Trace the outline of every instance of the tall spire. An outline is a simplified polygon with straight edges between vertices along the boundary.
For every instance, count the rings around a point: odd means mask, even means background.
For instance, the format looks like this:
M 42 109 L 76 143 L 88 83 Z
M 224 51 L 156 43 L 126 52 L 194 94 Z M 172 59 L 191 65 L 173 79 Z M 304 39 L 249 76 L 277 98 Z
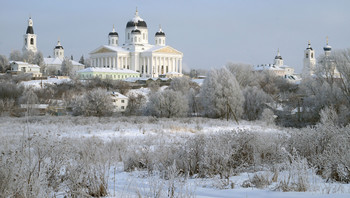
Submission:
M 135 16 L 138 16 L 138 10 L 136 6 Z
M 326 45 L 328 45 L 328 35 L 326 38 Z
M 161 26 L 161 24 L 159 24 L 159 32 L 163 32 Z
M 278 47 L 277 56 L 280 56 L 280 52 Z
M 113 23 L 113 28 L 112 32 L 115 32 L 115 27 Z

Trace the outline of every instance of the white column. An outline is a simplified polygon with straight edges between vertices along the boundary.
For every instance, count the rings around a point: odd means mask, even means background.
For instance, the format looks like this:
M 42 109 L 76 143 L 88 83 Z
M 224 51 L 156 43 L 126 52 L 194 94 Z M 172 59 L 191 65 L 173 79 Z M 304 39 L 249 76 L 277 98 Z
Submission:
M 178 72 L 178 58 L 175 58 L 175 71 Z
M 146 57 L 147 61 L 147 74 L 151 73 L 150 72 L 150 68 L 149 57 Z
M 167 62 L 168 72 L 172 71 L 170 69 L 170 58 L 168 56 L 167 60 L 169 60 Z
M 179 61 L 179 73 L 183 74 L 182 73 L 182 59 L 179 59 L 180 63 Z
M 115 62 L 116 64 L 116 59 L 117 58 L 113 57 L 113 63 L 112 63 L 114 70 L 116 67 Z

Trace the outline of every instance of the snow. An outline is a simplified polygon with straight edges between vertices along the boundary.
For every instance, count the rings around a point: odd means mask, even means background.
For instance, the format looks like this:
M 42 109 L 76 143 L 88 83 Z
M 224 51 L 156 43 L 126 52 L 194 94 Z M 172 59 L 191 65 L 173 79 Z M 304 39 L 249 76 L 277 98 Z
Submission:
M 219 120 L 215 119 L 192 118 L 178 119 L 159 119 L 155 122 L 148 122 L 148 120 L 154 118 L 145 117 L 97 118 L 71 117 L 68 116 L 64 117 L 53 117 L 49 118 L 33 117 L 31 122 L 28 123 L 28 127 L 36 132 L 42 131 L 49 133 L 58 138 L 70 138 L 77 139 L 98 138 L 107 142 L 123 138 L 129 138 L 133 140 L 145 138 L 152 138 L 157 139 L 161 137 L 169 141 L 173 141 L 177 138 L 184 138 L 192 136 L 196 134 L 216 134 L 227 131 L 234 132 L 255 131 L 259 133 L 287 134 L 285 129 L 272 126 L 267 126 L 262 123 L 254 122 L 242 121 L 238 124 L 232 121 Z M 250 180 L 255 174 L 265 174 L 271 177 L 274 173 L 267 171 L 262 171 L 251 173 L 245 172 L 229 177 L 229 183 L 224 183 L 228 180 L 222 179 L 217 175 L 211 178 L 199 178 L 195 175 L 186 179 L 182 177 L 176 177 L 174 181 L 176 192 L 181 197 L 188 197 L 188 195 L 194 195 L 191 197 L 206 198 L 216 197 L 229 198 L 233 197 L 238 198 L 265 198 L 303 198 L 307 197 L 322 198 L 342 198 L 349 197 L 350 189 L 350 184 L 332 183 L 328 183 L 314 172 L 311 169 L 306 172 L 310 185 L 309 192 L 282 192 L 274 190 L 280 181 L 282 181 L 288 177 L 288 171 L 284 171 L 280 172 L 277 182 L 273 182 L 269 185 L 261 189 L 253 187 L 243 188 L 242 184 L 246 181 Z M 151 197 L 152 191 L 158 190 L 162 193 L 162 197 L 166 197 L 170 180 L 165 180 L 160 178 L 160 173 L 136 170 L 131 172 L 125 172 L 123 165 L 121 162 L 110 168 L 108 180 L 108 187 L 109 197 L 141 197 Z M 23 127 L 25 118 L 10 118 L 6 117 L 0 121 L 0 138 L 15 136 L 20 137 L 23 132 Z M 136 90 L 132 90 L 127 94 L 138 93 L 147 95 L 150 91 L 147 87 Z M 160 89 L 165 90 L 165 86 Z
M 60 84 L 65 82 L 69 82 L 70 80 L 69 78 L 67 79 L 50 78 L 49 78 L 45 80 L 35 80 L 27 81 L 23 81 L 20 83 L 26 87 L 30 87 L 41 88 L 41 85 L 50 84 Z

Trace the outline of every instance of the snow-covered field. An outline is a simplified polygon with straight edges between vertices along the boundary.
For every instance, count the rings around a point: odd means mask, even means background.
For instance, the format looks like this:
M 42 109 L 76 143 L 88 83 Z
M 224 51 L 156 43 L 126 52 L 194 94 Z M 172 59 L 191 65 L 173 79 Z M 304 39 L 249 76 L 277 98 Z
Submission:
M 50 151 L 47 155 L 57 152 L 60 154 L 69 151 L 65 156 L 87 156 L 94 163 L 86 162 L 94 175 L 101 171 L 105 180 L 109 197 L 232 197 L 243 198 L 266 197 L 349 197 L 350 189 L 349 184 L 327 182 L 315 173 L 314 169 L 308 167 L 307 162 L 297 157 L 289 163 L 281 162 L 271 164 L 271 160 L 263 161 L 267 158 L 256 157 L 253 164 L 239 166 L 226 172 L 225 167 L 221 172 L 229 176 L 215 174 L 216 170 L 210 170 L 207 165 L 215 166 L 230 156 L 224 153 L 233 152 L 231 148 L 219 147 L 224 144 L 235 146 L 230 143 L 230 137 L 237 137 L 249 141 L 254 140 L 250 146 L 257 150 L 282 149 L 282 151 L 276 151 L 279 155 L 283 154 L 283 147 L 273 146 L 289 137 L 291 131 L 273 126 L 267 126 L 263 123 L 242 121 L 238 124 L 232 121 L 198 118 L 161 119 L 150 117 L 109 117 L 105 118 L 87 117 L 42 117 L 14 118 L 4 117 L 0 119 L 0 139 L 3 163 L 6 158 L 5 153 L 31 145 L 34 154 L 39 152 L 40 148 L 47 147 Z M 193 174 L 179 168 L 182 162 L 181 157 L 185 158 L 192 155 L 180 152 L 189 152 L 196 146 L 204 150 L 212 147 L 213 151 L 204 151 L 214 157 L 214 161 L 210 158 L 204 160 L 210 160 L 200 166 L 208 168 L 204 178 L 200 171 Z M 60 185 L 48 194 L 61 197 L 70 189 L 73 176 L 65 185 Z M 295 189 L 305 187 L 306 192 L 282 192 L 285 186 Z M 62 159 L 60 171 L 67 172 L 61 169 L 69 165 Z M 29 158 L 34 168 L 36 160 Z M 80 183 L 85 181 L 78 176 Z M 38 195 L 42 192 L 38 186 Z M 283 157 L 276 157 L 277 161 Z M 77 160 L 78 164 L 84 162 Z M 46 162 L 48 167 L 51 162 Z M 269 141 L 273 143 L 271 148 Z M 187 159 L 190 163 L 193 159 Z M 192 146 L 187 145 L 197 143 Z M 62 149 L 59 145 L 64 145 Z

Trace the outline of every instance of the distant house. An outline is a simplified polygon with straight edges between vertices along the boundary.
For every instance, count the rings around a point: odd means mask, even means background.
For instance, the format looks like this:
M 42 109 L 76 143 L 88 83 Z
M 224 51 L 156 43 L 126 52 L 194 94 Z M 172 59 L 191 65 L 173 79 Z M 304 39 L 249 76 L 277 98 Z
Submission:
M 30 64 L 26 62 L 16 61 L 10 61 L 11 71 L 12 74 L 16 74 L 25 73 L 32 74 L 33 77 L 41 77 L 42 75 L 42 73 L 40 71 L 40 67 L 38 65 Z
M 114 106 L 114 110 L 112 111 L 117 112 L 123 112 L 125 111 L 128 104 L 128 97 L 117 92 L 114 92 L 114 91 L 109 94 L 111 94 L 111 98 Z
M 140 74 L 139 73 L 132 70 L 126 69 L 116 69 L 106 68 L 94 67 L 90 67 L 82 70 L 77 71 L 77 73 L 80 78 L 81 79 L 86 80 L 95 78 L 106 79 L 119 80 L 129 78 L 135 78 L 140 76 Z

